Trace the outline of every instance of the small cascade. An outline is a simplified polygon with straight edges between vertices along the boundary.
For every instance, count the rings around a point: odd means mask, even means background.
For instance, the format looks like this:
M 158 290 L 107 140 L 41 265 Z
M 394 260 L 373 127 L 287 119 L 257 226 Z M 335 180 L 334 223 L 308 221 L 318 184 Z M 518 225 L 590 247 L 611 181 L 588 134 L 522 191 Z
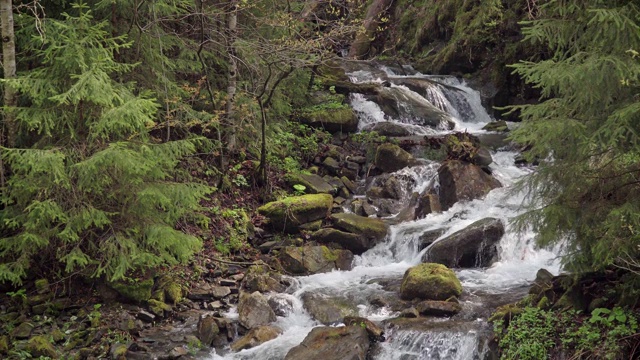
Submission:
M 459 300 L 463 310 L 452 319 L 434 318 L 420 318 L 420 326 L 393 320 L 387 329 L 386 341 L 374 345 L 374 360 L 484 360 L 488 352 L 489 325 L 486 319 L 492 308 L 522 294 L 523 288 L 533 280 L 538 269 L 545 268 L 556 274 L 560 268 L 556 250 L 541 250 L 534 246 L 535 233 L 517 233 L 508 222 L 520 213 L 525 194 L 513 191 L 513 184 L 529 174 L 531 170 L 514 166 L 514 158 L 519 154 L 509 151 L 492 152 L 493 162 L 489 167 L 494 177 L 500 181 L 503 187 L 495 189 L 482 199 L 457 203 L 444 212 L 430 214 L 419 220 L 402 222 L 391 226 L 387 239 L 361 255 L 355 257 L 353 270 L 347 271 L 336 271 L 295 278 L 286 294 L 274 294 L 279 309 L 278 320 L 273 324 L 283 330 L 283 334 L 274 339 L 252 349 L 220 355 L 214 353 L 207 359 L 226 360 L 255 359 L 282 360 L 292 347 L 297 346 L 314 327 L 322 325 L 312 317 L 304 307 L 305 295 L 311 294 L 349 306 L 358 315 L 374 321 L 387 321 L 399 315 L 391 306 L 382 306 L 373 299 L 397 297 L 397 289 L 405 271 L 420 262 L 428 248 L 422 238 L 428 233 L 437 242 L 479 220 L 489 217 L 500 219 L 505 225 L 505 233 L 498 243 L 498 260 L 488 268 L 454 269 L 465 291 Z M 457 78 L 446 76 L 427 76 L 408 70 L 409 76 L 398 75 L 387 67 L 377 71 L 355 70 L 350 74 L 354 82 L 385 82 L 383 93 L 392 94 L 396 102 L 395 106 L 380 104 L 378 99 L 360 94 L 351 94 L 351 104 L 359 115 L 361 128 L 380 122 L 393 122 L 402 125 L 416 135 L 445 134 L 452 130 L 434 125 L 425 125 L 425 110 L 421 116 L 415 116 L 416 104 L 421 104 L 432 113 L 447 115 L 439 118 L 454 122 L 454 130 L 484 133 L 481 129 L 491 118 L 482 107 L 480 95 Z M 414 192 L 421 193 L 437 184 L 438 163 L 425 160 L 421 165 L 403 169 L 390 175 L 411 185 L 398 201 L 407 203 Z

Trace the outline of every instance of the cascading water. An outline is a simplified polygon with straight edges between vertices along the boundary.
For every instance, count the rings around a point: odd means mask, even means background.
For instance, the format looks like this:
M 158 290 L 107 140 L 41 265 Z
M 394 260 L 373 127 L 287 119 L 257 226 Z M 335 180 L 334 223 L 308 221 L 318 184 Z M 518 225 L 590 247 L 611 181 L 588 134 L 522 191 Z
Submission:
M 335 299 L 341 299 L 357 305 L 359 315 L 376 322 L 398 316 L 389 307 L 372 305 L 372 299 L 398 295 L 385 289 L 384 282 L 400 280 L 406 269 L 419 263 L 426 249 L 420 249 L 419 237 L 429 231 L 440 230 L 443 238 L 481 219 L 492 217 L 500 219 L 506 224 L 519 212 L 525 194 L 512 193 L 512 184 L 531 171 L 514 165 L 515 152 L 497 151 L 492 154 L 494 162 L 489 168 L 504 187 L 493 190 L 483 199 L 457 203 L 445 212 L 432 214 L 420 220 L 400 223 L 391 227 L 387 240 L 357 257 L 352 271 L 336 271 L 292 279 L 293 284 L 286 294 L 274 294 L 286 309 L 274 325 L 282 329 L 283 333 L 275 339 L 251 349 L 219 355 L 214 352 L 208 359 L 283 359 L 289 350 L 300 343 L 313 327 L 320 326 L 304 309 L 302 298 L 305 293 Z M 533 280 L 537 270 L 544 267 L 552 272 L 560 271 L 555 252 L 537 249 L 533 245 L 534 233 L 519 234 L 507 225 L 499 246 L 499 260 L 487 269 L 465 269 L 456 271 L 464 290 L 461 302 L 464 311 L 451 320 L 424 318 L 425 325 L 418 328 L 388 329 L 386 341 L 379 344 L 373 358 L 383 360 L 482 359 L 487 351 L 486 334 L 490 331 L 486 319 L 487 303 L 499 298 L 503 301 L 515 292 L 521 296 L 523 287 Z M 466 130 L 472 133 L 482 133 L 481 127 L 491 119 L 481 105 L 479 94 L 454 77 L 412 75 L 407 77 L 396 75 L 386 69 L 391 84 L 412 97 L 446 113 L 455 124 L 454 130 Z M 354 94 L 351 99 L 352 106 L 360 115 L 362 125 L 385 121 L 395 122 L 407 128 L 411 133 L 419 135 L 448 132 L 445 130 L 433 130 L 387 115 L 375 102 L 360 94 Z M 412 179 L 413 191 L 422 192 L 436 180 L 438 163 L 427 162 L 427 164 L 401 170 L 396 173 Z M 392 84 L 424 79 L 429 85 L 422 94 L 402 85 Z M 382 81 L 368 72 L 361 71 L 351 74 L 354 82 Z

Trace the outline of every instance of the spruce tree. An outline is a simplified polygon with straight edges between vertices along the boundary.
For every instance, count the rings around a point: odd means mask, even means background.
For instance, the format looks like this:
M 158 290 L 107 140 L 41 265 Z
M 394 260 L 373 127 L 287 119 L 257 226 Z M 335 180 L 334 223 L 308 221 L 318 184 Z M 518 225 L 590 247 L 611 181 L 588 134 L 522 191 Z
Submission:
M 149 269 L 161 265 L 187 261 L 201 246 L 200 240 L 175 229 L 177 222 L 195 218 L 200 200 L 210 189 L 206 186 L 177 181 L 176 166 L 183 157 L 195 151 L 197 140 L 185 140 L 161 143 L 149 136 L 148 129 L 155 127 L 158 104 L 151 94 L 138 91 L 133 84 L 123 84 L 114 80 L 115 76 L 132 70 L 135 66 L 115 61 L 116 53 L 132 45 L 122 37 L 113 37 L 106 29 L 106 22 L 96 22 L 85 4 L 73 5 L 74 16 L 64 13 L 61 20 L 47 19 L 44 24 L 44 36 L 33 38 L 31 52 L 41 65 L 6 82 L 20 93 L 22 106 L 13 110 L 25 148 L 3 148 L 2 155 L 13 171 L 3 191 L 0 215 L 0 282 L 19 284 L 31 268 L 58 272 L 59 276 L 79 272 L 86 276 L 105 276 L 111 280 L 122 278 L 132 271 Z
M 531 210 L 519 219 L 518 224 L 538 231 L 540 245 L 551 245 L 561 242 L 567 245 L 566 263 L 571 270 L 581 271 L 604 268 L 613 264 L 621 266 L 637 266 L 640 253 L 640 93 L 640 11 L 634 0 L 551 0 L 541 6 L 539 18 L 524 24 L 525 41 L 549 48 L 544 60 L 536 62 L 524 62 L 514 65 L 515 72 L 540 91 L 542 96 L 539 104 L 515 107 L 521 111 L 522 125 L 511 135 L 514 140 L 528 147 L 528 159 L 541 161 L 538 171 L 526 181 L 535 199 Z

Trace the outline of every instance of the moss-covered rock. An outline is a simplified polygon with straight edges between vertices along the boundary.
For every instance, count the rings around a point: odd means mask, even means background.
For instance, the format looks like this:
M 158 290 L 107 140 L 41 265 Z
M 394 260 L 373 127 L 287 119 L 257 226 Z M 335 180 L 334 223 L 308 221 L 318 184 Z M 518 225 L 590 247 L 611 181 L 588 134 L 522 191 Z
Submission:
M 316 320 L 326 325 L 330 325 L 342 322 L 345 317 L 350 316 L 357 316 L 358 312 L 358 309 L 355 303 L 348 301 L 348 299 L 340 297 L 332 297 L 311 293 L 306 293 L 302 295 L 303 305 L 306 311 Z
M 321 244 L 335 244 L 344 249 L 350 250 L 353 254 L 360 255 L 371 247 L 371 241 L 362 235 L 345 232 L 331 228 L 323 228 L 311 234 L 310 239 Z
M 258 212 L 263 215 L 268 219 L 271 226 L 275 229 L 291 233 L 297 232 L 300 225 L 327 217 L 333 204 L 333 197 L 328 194 L 310 194 L 296 197 L 289 197 L 279 201 L 270 202 L 258 208 Z
M 351 263 L 353 259 L 353 255 L 349 250 L 331 249 L 325 246 L 306 246 L 302 247 L 287 247 L 281 250 L 278 256 L 279 261 L 286 272 L 299 275 L 306 275 L 331 271 L 336 269 L 345 270 L 351 269 Z
M 305 109 L 299 114 L 298 119 L 300 122 L 314 127 L 323 129 L 331 133 L 335 133 L 339 132 L 348 133 L 357 131 L 358 125 L 358 119 L 353 109 L 347 105 L 336 104 L 335 106 L 316 106 Z
M 522 313 L 523 309 L 519 305 L 515 304 L 509 304 L 498 307 L 489 319 L 490 322 L 503 321 L 504 326 L 507 326 L 509 322 L 513 317 L 518 315 Z
M 400 297 L 405 300 L 421 299 L 424 300 L 444 300 L 461 295 L 462 291 L 462 287 L 460 282 L 453 271 L 441 264 L 423 263 L 408 269 L 405 273 L 402 282 L 400 292 Z
M 151 299 L 152 293 L 152 289 L 154 285 L 153 279 L 146 279 L 142 280 L 139 280 L 133 283 L 129 283 L 121 281 L 115 282 L 108 284 L 115 290 L 123 297 L 127 299 L 138 303 L 142 303 L 147 301 Z
M 34 282 L 36 289 L 39 294 L 43 294 L 49 292 L 50 290 L 49 283 L 47 279 L 39 279 Z
M 11 336 L 15 339 L 28 339 L 30 336 L 34 328 L 33 324 L 29 322 L 23 322 L 11 331 Z
M 401 148 L 397 145 L 389 143 L 385 143 L 377 147 L 374 164 L 384 172 L 394 172 L 408 166 L 414 165 L 417 163 L 415 158 L 409 153 Z
M 35 357 L 48 357 L 53 359 L 57 359 L 59 357 L 54 347 L 45 336 L 40 335 L 32 337 L 28 340 L 26 348 L 31 355 Z
M 242 288 L 251 293 L 256 291 L 263 292 L 273 291 L 276 292 L 282 292 L 286 290 L 286 286 L 281 282 L 282 276 L 269 268 L 266 263 L 260 262 L 258 264 L 250 267 L 245 274 L 241 284 Z
M 508 132 L 509 130 L 507 123 L 504 120 L 501 120 L 492 122 L 486 124 L 482 129 L 487 131 L 504 132 Z
M 166 313 L 169 313 L 173 311 L 172 307 L 169 305 L 163 302 L 157 300 L 151 299 L 148 302 L 148 306 L 150 311 L 154 314 L 160 317 L 164 317 Z
M 317 194 L 321 193 L 328 194 L 336 194 L 336 189 L 321 177 L 317 175 L 313 174 L 293 173 L 289 173 L 285 175 L 285 180 L 290 186 L 299 185 L 303 185 L 305 188 L 305 193 L 310 194 Z
M 6 355 L 8 353 L 9 349 L 9 337 L 5 335 L 1 336 L 0 337 L 0 354 L 2 354 Z
M 274 339 L 283 332 L 282 330 L 276 327 L 272 326 L 261 326 L 250 330 L 246 335 L 239 339 L 231 345 L 231 351 L 237 351 L 252 348 L 270 340 Z
M 388 230 L 388 225 L 379 219 L 360 216 L 352 213 L 340 213 L 331 215 L 331 218 L 336 228 L 343 230 L 347 232 L 363 236 L 366 238 L 371 240 L 374 244 L 382 240 L 386 237 Z
M 211 316 L 202 316 L 199 320 L 197 327 L 197 336 L 203 345 L 210 347 L 216 337 L 220 332 L 220 328 L 218 326 L 215 318 Z

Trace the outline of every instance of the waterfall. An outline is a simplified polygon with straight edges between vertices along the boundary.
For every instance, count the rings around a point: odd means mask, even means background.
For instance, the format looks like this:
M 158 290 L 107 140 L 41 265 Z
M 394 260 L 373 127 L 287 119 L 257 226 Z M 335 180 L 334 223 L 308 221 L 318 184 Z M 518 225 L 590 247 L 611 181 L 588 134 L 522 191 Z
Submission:
M 517 233 L 508 223 L 518 213 L 526 194 L 513 192 L 514 183 L 532 171 L 514 165 L 515 151 L 494 151 L 490 171 L 504 186 L 490 192 L 484 199 L 456 203 L 446 211 L 429 215 L 424 218 L 391 226 L 387 239 L 354 260 L 354 268 L 349 271 L 337 271 L 295 278 L 286 295 L 292 305 L 288 312 L 279 318 L 274 325 L 283 329 L 283 334 L 275 339 L 248 350 L 220 355 L 214 352 L 208 359 L 283 359 L 289 349 L 299 344 L 313 327 L 321 325 L 311 317 L 302 305 L 301 297 L 307 292 L 327 297 L 341 299 L 357 304 L 358 315 L 377 321 L 394 318 L 399 314 L 384 306 L 374 306 L 372 299 L 391 295 L 385 284 L 399 280 L 408 268 L 419 263 L 426 250 L 420 246 L 420 237 L 426 233 L 436 231 L 440 234 L 436 241 L 454 233 L 481 219 L 492 217 L 500 219 L 506 226 L 498 247 L 498 261 L 488 268 L 457 269 L 456 273 L 462 284 L 464 293 L 460 300 L 463 307 L 462 316 L 455 320 L 423 319 L 428 326 L 416 328 L 389 329 L 386 341 L 378 344 L 373 358 L 381 360 L 406 360 L 483 359 L 488 351 L 487 338 L 490 327 L 484 314 L 485 303 L 494 297 L 507 298 L 510 292 L 519 291 L 533 280 L 538 269 L 544 268 L 557 273 L 560 268 L 555 251 L 537 249 L 534 244 L 535 233 Z M 353 82 L 391 82 L 385 88 L 399 104 L 391 110 L 380 105 L 376 99 L 360 94 L 351 94 L 350 103 L 359 116 L 361 129 L 369 125 L 386 121 L 401 125 L 416 135 L 445 134 L 453 130 L 482 134 L 482 127 L 492 119 L 482 107 L 480 95 L 463 81 L 451 76 L 429 76 L 409 71 L 410 76 L 398 75 L 387 67 L 376 73 L 360 70 L 349 74 Z M 396 174 L 412 180 L 413 187 L 408 193 L 423 192 L 437 181 L 437 163 L 425 161 L 424 165 L 399 170 Z M 454 129 L 425 125 L 425 117 L 428 113 L 452 123 Z M 421 118 L 410 116 L 417 105 L 428 107 Z

